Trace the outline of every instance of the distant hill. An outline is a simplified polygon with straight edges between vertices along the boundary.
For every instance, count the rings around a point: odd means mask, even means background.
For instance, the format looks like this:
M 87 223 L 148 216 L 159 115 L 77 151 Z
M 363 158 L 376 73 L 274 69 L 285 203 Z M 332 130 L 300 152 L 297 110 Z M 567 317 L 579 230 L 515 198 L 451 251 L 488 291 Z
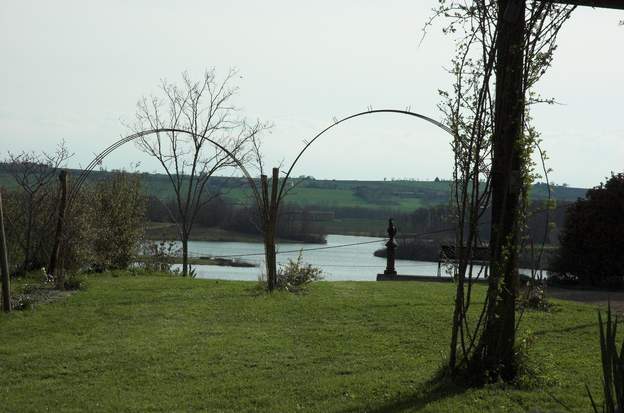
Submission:
M 305 206 L 322 206 L 326 208 L 353 208 L 382 209 L 408 212 L 419 208 L 447 204 L 450 196 L 450 182 L 442 180 L 436 181 L 397 180 L 387 181 L 328 180 L 299 177 L 291 180 L 290 186 L 294 186 L 288 195 L 287 202 Z M 209 190 L 222 192 L 223 196 L 233 202 L 245 204 L 251 202 L 251 193 L 244 179 L 236 177 L 215 177 L 211 178 Z M 147 194 L 164 200 L 174 197 L 168 177 L 163 174 L 140 173 L 143 187 Z M 579 198 L 584 198 L 587 189 L 562 186 L 555 186 L 552 192 L 553 198 L 559 201 L 574 201 Z M 0 164 L 0 185 L 11 189 L 16 186 L 5 165 Z M 531 200 L 547 199 L 547 184 L 535 184 L 531 190 Z M 88 180 L 92 182 L 108 178 L 112 171 L 93 171 Z M 81 170 L 70 170 L 70 179 L 79 175 Z

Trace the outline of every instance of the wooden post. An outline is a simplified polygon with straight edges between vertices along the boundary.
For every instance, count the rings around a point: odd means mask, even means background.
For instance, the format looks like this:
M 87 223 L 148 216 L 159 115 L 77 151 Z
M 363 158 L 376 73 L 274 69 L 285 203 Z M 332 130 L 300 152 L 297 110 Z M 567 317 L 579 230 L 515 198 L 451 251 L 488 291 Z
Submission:
M 272 168 L 271 195 L 269 207 L 269 218 L 270 250 L 269 250 L 271 270 L 273 277 L 273 288 L 277 287 L 277 272 L 276 249 L 277 215 L 278 204 L 277 199 L 278 188 L 279 170 L 278 168 Z
M 270 204 L 268 192 L 268 177 L 265 175 L 261 175 L 261 195 L 262 199 L 261 214 L 263 235 L 264 239 L 265 259 L 265 265 L 267 281 L 267 286 L 269 291 L 273 290 L 275 286 L 275 275 L 273 272 L 271 263 L 272 251 L 274 247 L 274 239 L 271 233 L 270 216 Z
M 59 259 L 60 247 L 63 236 L 67 201 L 67 172 L 64 170 L 59 173 L 59 178 L 61 190 L 61 196 L 58 213 L 56 231 L 49 267 L 48 265 L 48 273 L 54 277 L 56 287 L 62 291 L 64 288 L 64 279 L 63 268 L 57 269 L 57 265 L 60 260 Z
M 2 202 L 2 192 L 0 187 L 0 267 L 2 279 L 2 304 L 4 312 L 11 312 L 11 305 L 10 282 L 8 264 L 8 258 L 4 226 L 4 222 Z
M 271 192 L 269 197 L 268 178 L 266 175 L 261 175 L 261 191 L 263 206 L 261 211 L 263 223 L 266 269 L 268 288 L 270 292 L 275 289 L 277 282 L 276 241 L 277 211 L 279 206 L 278 193 L 279 168 L 272 168 Z

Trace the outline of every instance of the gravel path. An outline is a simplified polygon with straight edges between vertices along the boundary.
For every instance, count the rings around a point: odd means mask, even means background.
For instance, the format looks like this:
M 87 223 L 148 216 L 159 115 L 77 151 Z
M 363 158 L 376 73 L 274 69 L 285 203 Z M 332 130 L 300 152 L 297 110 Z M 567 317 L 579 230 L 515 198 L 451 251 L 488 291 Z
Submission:
M 554 298 L 581 302 L 591 304 L 602 307 L 606 307 L 610 299 L 612 308 L 619 313 L 624 313 L 624 292 L 620 291 L 615 292 L 611 291 L 575 289 L 568 289 L 552 287 L 547 288 L 547 295 Z

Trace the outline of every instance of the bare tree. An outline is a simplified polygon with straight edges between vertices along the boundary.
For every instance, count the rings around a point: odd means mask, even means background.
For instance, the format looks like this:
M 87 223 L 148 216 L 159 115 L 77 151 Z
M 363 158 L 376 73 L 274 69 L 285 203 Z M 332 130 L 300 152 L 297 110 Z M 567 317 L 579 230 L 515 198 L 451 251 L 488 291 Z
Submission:
M 17 227 L 25 229 L 18 240 L 23 253 L 23 260 L 22 269 L 27 272 L 42 263 L 35 262 L 33 252 L 40 249 L 44 243 L 46 234 L 41 230 L 38 237 L 34 236 L 35 228 L 41 225 L 45 226 L 51 222 L 52 216 L 43 210 L 42 205 L 49 199 L 54 196 L 54 191 L 50 185 L 55 179 L 60 168 L 64 167 L 65 163 L 72 155 L 67 148 L 64 142 L 61 142 L 53 153 L 43 152 L 39 153 L 23 151 L 17 154 L 9 152 L 6 161 L 8 170 L 23 193 L 24 197 L 21 201 L 24 214 L 12 218 L 15 220 L 24 219 Z M 45 215 L 37 217 L 37 213 Z
M 144 98 L 138 102 L 135 131 L 168 129 L 177 131 L 158 131 L 153 135 L 141 138 L 138 142 L 139 148 L 157 160 L 167 175 L 174 191 L 175 199 L 175 210 L 169 210 L 170 217 L 176 223 L 182 244 L 183 266 L 183 275 L 189 275 L 188 254 L 188 242 L 198 211 L 218 194 L 208 192 L 208 181 L 216 172 L 239 166 L 247 162 L 247 143 L 267 126 L 259 121 L 251 125 L 239 116 L 239 111 L 231 102 L 238 89 L 230 84 L 238 73 L 232 68 L 224 78 L 218 80 L 213 69 L 206 71 L 200 81 L 193 81 L 187 73 L 183 73 L 181 86 L 163 81 L 160 88 L 162 93 L 161 97 Z

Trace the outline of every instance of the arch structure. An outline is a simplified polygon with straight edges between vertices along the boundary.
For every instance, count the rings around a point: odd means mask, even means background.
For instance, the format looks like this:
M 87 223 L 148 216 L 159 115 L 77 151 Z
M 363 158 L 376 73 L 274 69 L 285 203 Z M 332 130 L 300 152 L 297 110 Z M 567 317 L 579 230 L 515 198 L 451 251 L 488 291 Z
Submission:
M 355 118 L 374 114 L 387 113 L 405 115 L 421 119 L 426 121 L 438 127 L 453 136 L 455 136 L 451 128 L 446 125 L 427 116 L 407 110 L 389 109 L 378 109 L 376 110 L 370 110 L 356 113 L 336 121 L 321 131 L 310 140 L 306 141 L 305 145 L 299 153 L 289 168 L 281 184 L 278 197 L 279 199 L 283 196 L 287 181 L 291 173 L 295 166 L 306 151 L 317 139 L 330 130 L 340 124 Z
M 453 136 L 455 136 L 451 128 L 427 116 L 407 110 L 389 109 L 378 109 L 356 113 L 336 121 L 318 133 L 311 139 L 307 141 L 292 163 L 279 184 L 278 169 L 273 167 L 270 192 L 268 177 L 263 174 L 260 178 L 260 187 L 242 162 L 232 152 L 216 141 L 203 137 L 209 143 L 221 150 L 231 158 L 244 175 L 253 193 L 263 223 L 267 280 L 270 291 L 276 286 L 276 247 L 275 240 L 279 206 L 286 193 L 286 185 L 294 168 L 309 147 L 328 131 L 341 124 L 350 120 L 364 116 L 386 113 L 404 115 L 424 120 L 438 127 Z M 143 131 L 130 135 L 117 141 L 98 154 L 81 173 L 76 183 L 72 188 L 68 198 L 67 209 L 69 210 L 81 187 L 89 175 L 97 166 L 101 164 L 104 158 L 117 149 L 127 143 L 153 134 L 166 133 L 177 133 L 194 137 L 200 137 L 189 130 L 174 128 L 158 128 Z
M 198 135 L 188 130 L 175 128 L 158 128 L 138 132 L 121 139 L 112 144 L 97 155 L 83 170 L 79 176 L 76 185 L 73 186 L 68 197 L 68 208 L 77 195 L 80 189 L 90 174 L 97 166 L 101 164 L 104 158 L 117 149 L 125 144 L 133 141 L 153 134 L 166 133 L 178 133 L 187 135 L 193 137 L 198 137 Z M 208 138 L 203 137 L 201 138 L 223 151 L 235 162 L 237 166 L 243 173 L 254 193 L 257 201 L 259 194 L 254 180 L 251 175 L 240 160 L 226 148 L 218 142 Z
M 454 136 L 452 129 L 440 122 L 421 114 L 407 110 L 389 109 L 377 109 L 356 113 L 343 118 L 336 121 L 321 131 L 306 143 L 293 162 L 286 173 L 279 188 L 278 199 L 283 197 L 287 181 L 296 165 L 308 148 L 327 132 L 340 124 L 355 118 L 370 115 L 385 113 L 397 114 L 410 116 L 424 120 L 438 127 L 453 136 Z M 104 158 L 117 149 L 125 144 L 133 141 L 153 134 L 164 133 L 177 133 L 184 134 L 194 137 L 198 136 L 194 133 L 185 129 L 171 128 L 158 128 L 138 132 L 123 138 L 115 142 L 98 154 L 83 170 L 79 176 L 76 185 L 72 186 L 68 199 L 68 209 L 91 172 L 99 165 L 101 164 Z M 224 152 L 233 160 L 244 175 L 254 195 L 256 202 L 260 205 L 262 202 L 262 197 L 254 179 L 239 159 L 226 148 L 217 142 L 208 138 L 202 138 L 210 143 Z

